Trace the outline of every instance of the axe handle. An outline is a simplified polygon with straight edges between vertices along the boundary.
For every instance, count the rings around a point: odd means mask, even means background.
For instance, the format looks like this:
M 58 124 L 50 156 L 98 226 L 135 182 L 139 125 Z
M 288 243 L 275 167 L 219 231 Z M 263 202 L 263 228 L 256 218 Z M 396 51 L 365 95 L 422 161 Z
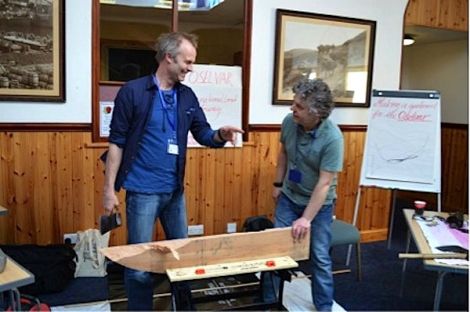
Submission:
M 438 254 L 428 253 L 399 253 L 399 258 L 402 259 L 467 259 L 468 255 L 463 253 L 442 253 Z

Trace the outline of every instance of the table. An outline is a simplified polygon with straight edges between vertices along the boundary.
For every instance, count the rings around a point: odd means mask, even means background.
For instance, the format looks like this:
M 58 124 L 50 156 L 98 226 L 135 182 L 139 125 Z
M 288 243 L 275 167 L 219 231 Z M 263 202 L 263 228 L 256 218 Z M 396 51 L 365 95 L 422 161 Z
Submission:
M 5 269 L 0 275 L 0 292 L 9 292 L 12 305 L 14 310 L 21 311 L 21 307 L 20 296 L 19 292 L 17 288 L 23 286 L 34 283 L 34 275 L 17 263 L 12 259 L 7 256 L 7 261 Z
M 438 272 L 438 277 L 436 283 L 436 287 L 433 308 L 436 312 L 439 308 L 442 291 L 443 281 L 446 274 L 449 273 L 468 274 L 468 267 L 444 264 L 428 259 L 424 259 L 423 262 L 425 269 Z M 414 219 L 413 220 L 414 209 L 404 209 L 403 211 L 408 227 L 406 250 L 408 254 L 412 236 L 419 253 L 432 253 L 431 249 L 420 227 Z M 447 218 L 449 213 L 445 213 L 433 211 L 425 211 L 423 216 L 429 217 L 438 215 Z M 403 263 L 402 272 L 402 279 L 401 290 L 403 291 L 404 280 L 407 260 L 406 258 Z M 468 219 L 467 215 L 465 219 Z

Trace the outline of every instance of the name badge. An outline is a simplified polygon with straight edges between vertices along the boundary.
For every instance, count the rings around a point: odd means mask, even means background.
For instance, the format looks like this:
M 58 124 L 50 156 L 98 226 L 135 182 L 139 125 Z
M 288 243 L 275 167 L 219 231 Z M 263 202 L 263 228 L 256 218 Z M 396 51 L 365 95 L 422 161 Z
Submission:
M 302 178 L 302 174 L 299 170 L 295 169 L 290 169 L 288 174 L 288 178 L 290 182 L 291 181 L 295 183 L 300 183 Z
M 178 155 L 179 153 L 178 145 L 173 140 L 169 139 L 171 140 L 168 140 L 168 144 L 167 153 L 173 155 Z

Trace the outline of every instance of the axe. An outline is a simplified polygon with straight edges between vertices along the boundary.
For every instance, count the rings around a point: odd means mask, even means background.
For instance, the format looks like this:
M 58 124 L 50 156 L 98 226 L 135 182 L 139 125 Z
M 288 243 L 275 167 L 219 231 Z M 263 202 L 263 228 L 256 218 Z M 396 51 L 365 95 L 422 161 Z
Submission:
M 102 235 L 120 226 L 122 222 L 121 221 L 121 217 L 119 212 L 115 212 L 110 215 L 102 215 L 100 218 L 100 232 Z
M 400 253 L 399 256 L 400 259 L 464 259 L 468 260 L 469 258 L 468 250 L 462 247 L 455 245 L 450 245 L 446 246 L 435 247 L 439 250 L 447 253 L 412 253 L 414 254 L 408 253 Z

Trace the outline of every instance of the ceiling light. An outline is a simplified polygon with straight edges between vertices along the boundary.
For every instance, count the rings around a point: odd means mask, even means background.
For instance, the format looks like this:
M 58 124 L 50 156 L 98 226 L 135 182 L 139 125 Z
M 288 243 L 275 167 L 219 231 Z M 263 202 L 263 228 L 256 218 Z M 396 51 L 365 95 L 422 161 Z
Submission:
M 408 46 L 414 44 L 415 42 L 415 40 L 412 35 L 406 34 L 405 33 L 403 40 L 403 44 L 404 46 Z

